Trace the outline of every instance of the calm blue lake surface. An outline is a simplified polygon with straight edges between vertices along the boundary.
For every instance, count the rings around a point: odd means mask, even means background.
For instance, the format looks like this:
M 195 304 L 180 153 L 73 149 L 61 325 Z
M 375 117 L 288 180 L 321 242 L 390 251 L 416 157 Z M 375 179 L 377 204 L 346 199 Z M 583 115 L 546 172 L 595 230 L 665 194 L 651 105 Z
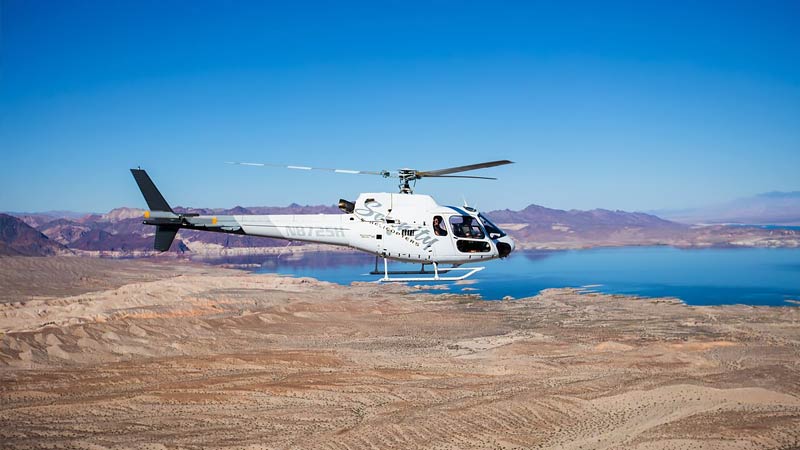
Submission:
M 486 269 L 473 277 L 474 283 L 465 285 L 450 284 L 450 292 L 476 293 L 488 300 L 500 299 L 508 295 L 518 298 L 536 295 L 541 289 L 563 287 L 587 287 L 595 291 L 653 297 L 677 297 L 692 305 L 736 304 L 765 305 L 796 305 L 785 300 L 800 300 L 800 249 L 696 249 L 686 250 L 667 247 L 623 247 L 568 251 L 516 252 L 508 259 L 485 262 Z M 258 257 L 262 267 L 258 272 L 273 272 L 311 277 L 347 285 L 352 281 L 373 281 L 380 277 L 368 274 L 374 267 L 374 256 L 345 253 L 318 253 L 305 255 L 302 259 L 288 260 L 276 257 Z M 420 265 L 391 264 L 393 270 L 417 270 Z

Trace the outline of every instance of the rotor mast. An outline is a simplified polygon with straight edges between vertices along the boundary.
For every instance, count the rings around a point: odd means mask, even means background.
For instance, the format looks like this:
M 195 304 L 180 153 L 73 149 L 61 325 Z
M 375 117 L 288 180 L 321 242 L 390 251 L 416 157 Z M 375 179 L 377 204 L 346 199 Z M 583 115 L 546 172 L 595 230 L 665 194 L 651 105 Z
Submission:
M 417 171 L 412 169 L 398 169 L 398 176 L 400 180 L 399 188 L 401 194 L 413 194 L 413 190 L 409 183 L 411 181 L 415 181 L 420 178 L 417 175 Z

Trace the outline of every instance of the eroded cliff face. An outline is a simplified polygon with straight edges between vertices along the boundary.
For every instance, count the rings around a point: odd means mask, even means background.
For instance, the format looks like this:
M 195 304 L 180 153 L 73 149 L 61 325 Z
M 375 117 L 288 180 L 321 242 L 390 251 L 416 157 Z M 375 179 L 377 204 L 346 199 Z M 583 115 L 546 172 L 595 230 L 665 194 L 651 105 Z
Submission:
M 484 302 L 467 296 L 418 294 L 408 286 L 363 284 L 345 287 L 314 281 L 183 264 L 179 266 L 128 261 L 106 267 L 82 258 L 11 258 L 0 264 L 3 282 L 16 287 L 35 273 L 52 275 L 36 278 L 37 287 L 8 297 L 0 311 L 0 440 L 7 449 L 59 446 L 83 448 L 552 448 L 790 448 L 800 440 L 800 375 L 798 365 L 800 313 L 797 308 L 689 307 L 674 299 L 639 299 L 559 289 L 518 301 Z M 71 262 L 70 272 L 49 264 L 56 259 Z

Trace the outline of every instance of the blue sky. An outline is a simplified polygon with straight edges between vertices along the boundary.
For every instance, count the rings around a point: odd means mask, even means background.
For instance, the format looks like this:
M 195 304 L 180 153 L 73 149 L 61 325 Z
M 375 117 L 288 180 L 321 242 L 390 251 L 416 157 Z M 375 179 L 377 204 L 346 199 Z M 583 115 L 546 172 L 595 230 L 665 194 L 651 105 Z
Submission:
M 238 205 L 333 204 L 341 197 L 352 199 L 360 192 L 396 190 L 396 182 L 375 177 L 228 166 L 224 161 L 237 160 L 374 170 L 410 167 L 423 170 L 507 158 L 517 164 L 474 173 L 499 177 L 498 181 L 421 180 L 416 192 L 432 194 L 442 204 L 462 203 L 462 196 L 482 209 L 521 208 L 531 203 L 560 208 L 645 210 L 699 206 L 768 191 L 800 191 L 800 2 L 346 2 L 60 1 L 0 0 L 0 156 L 4 173 L 0 180 L 0 211 L 76 210 L 103 211 L 120 206 L 145 206 L 127 169 L 140 165 L 147 169 L 172 205 L 223 207 Z

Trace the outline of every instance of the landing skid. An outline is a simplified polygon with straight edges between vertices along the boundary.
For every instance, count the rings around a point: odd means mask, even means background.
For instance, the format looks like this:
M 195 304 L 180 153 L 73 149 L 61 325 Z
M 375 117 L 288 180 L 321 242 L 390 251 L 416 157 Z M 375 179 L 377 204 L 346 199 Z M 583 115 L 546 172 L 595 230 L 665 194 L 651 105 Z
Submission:
M 372 275 L 384 275 L 376 282 L 413 282 L 436 281 L 457 281 L 465 279 L 484 269 L 486 267 L 457 267 L 439 268 L 437 263 L 433 261 L 433 271 L 425 270 L 425 264 L 423 264 L 421 270 L 417 271 L 388 271 L 388 260 L 384 257 L 384 269 L 382 272 L 377 270 L 377 258 L 376 261 L 376 270 L 369 273 Z M 391 275 L 434 275 L 432 276 L 402 277 L 394 278 L 389 276 Z M 462 275 L 442 276 L 441 274 L 446 274 L 452 272 L 464 272 Z

